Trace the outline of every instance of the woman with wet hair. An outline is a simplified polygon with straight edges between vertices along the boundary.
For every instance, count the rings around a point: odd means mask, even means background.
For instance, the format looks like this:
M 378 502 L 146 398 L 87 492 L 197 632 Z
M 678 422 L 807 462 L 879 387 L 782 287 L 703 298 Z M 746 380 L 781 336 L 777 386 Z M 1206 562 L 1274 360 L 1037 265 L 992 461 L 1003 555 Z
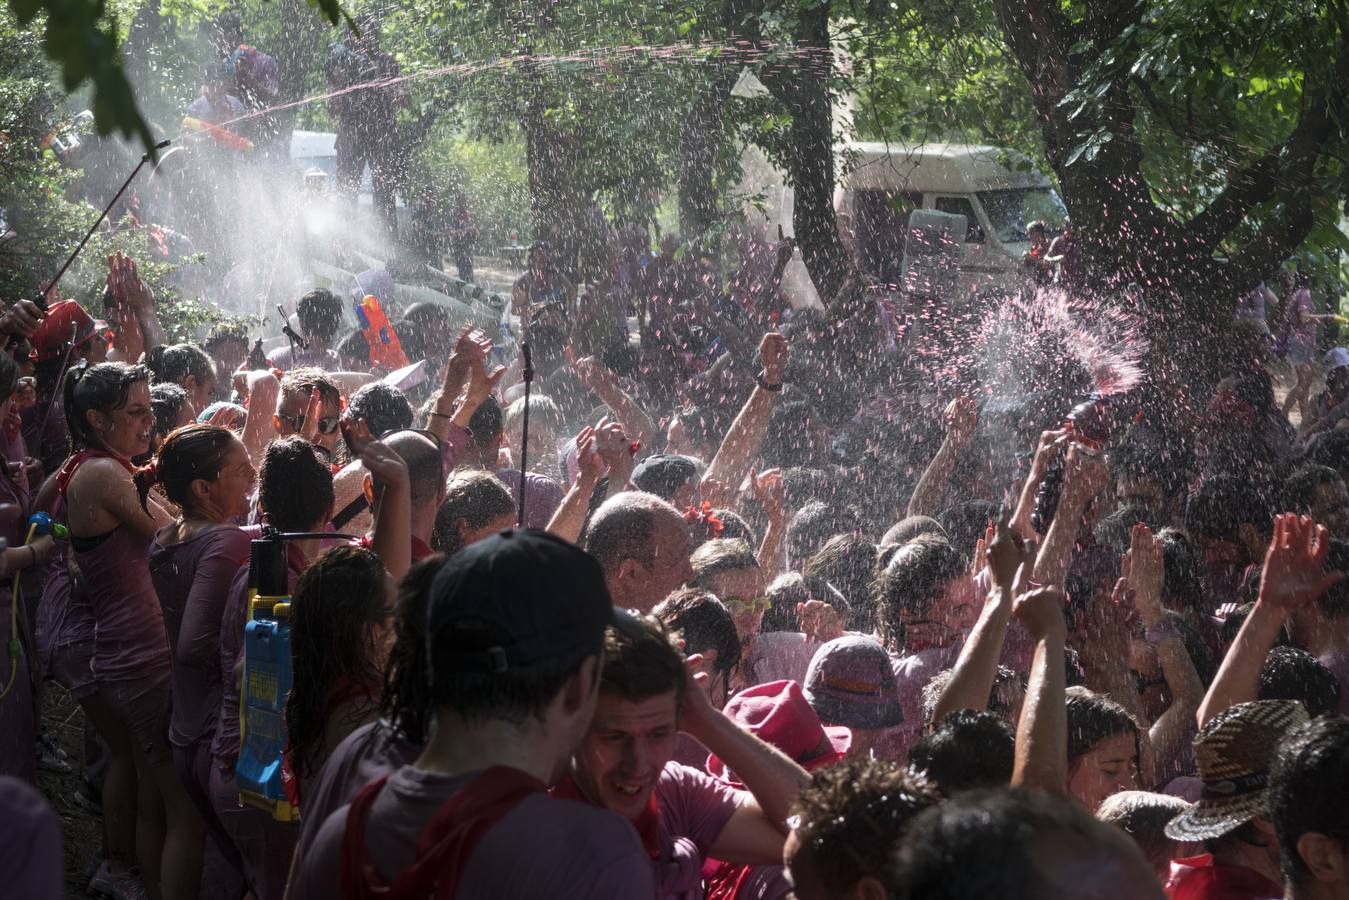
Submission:
M 65 410 L 74 453 L 56 475 L 57 488 L 66 503 L 73 555 L 95 622 L 91 675 L 101 700 L 94 723 L 108 744 L 110 760 L 104 788 L 104 805 L 109 854 L 108 877 L 125 880 L 130 863 L 131 835 L 146 887 L 152 896 L 195 897 L 199 886 L 200 818 L 175 770 L 164 717 L 170 708 L 172 663 L 164 616 L 149 572 L 148 545 L 157 531 L 174 520 L 147 492 L 154 480 L 153 467 L 136 471 L 130 460 L 148 450 L 154 425 L 148 369 L 122 363 L 82 364 L 69 372 L 64 388 Z
M 166 498 L 180 510 L 179 516 L 156 533 L 149 552 L 151 578 L 164 614 L 167 635 L 173 653 L 172 706 L 168 735 L 176 770 L 193 803 L 237 871 L 238 884 L 243 884 L 239 862 L 209 800 L 210 749 L 221 696 L 220 631 L 223 610 L 233 578 L 248 561 L 252 535 L 233 524 L 246 518 L 256 475 L 244 445 L 228 428 L 195 423 L 171 433 L 160 448 L 155 459 L 155 477 Z M 203 831 L 192 848 L 201 858 Z M 140 485 L 148 491 L 148 477 Z
M 329 755 L 352 731 L 376 718 L 387 653 L 389 615 L 396 596 L 396 586 L 375 554 L 359 547 L 336 547 L 324 553 L 305 570 L 292 594 L 291 627 L 292 687 L 285 706 L 287 741 L 288 794 L 303 810 L 302 801 Z
M 216 379 L 214 363 L 206 351 L 194 344 L 186 343 L 167 346 L 158 346 L 146 352 L 142 362 L 153 374 L 154 384 L 169 383 L 176 384 L 184 389 L 195 409 L 204 409 L 211 401 Z

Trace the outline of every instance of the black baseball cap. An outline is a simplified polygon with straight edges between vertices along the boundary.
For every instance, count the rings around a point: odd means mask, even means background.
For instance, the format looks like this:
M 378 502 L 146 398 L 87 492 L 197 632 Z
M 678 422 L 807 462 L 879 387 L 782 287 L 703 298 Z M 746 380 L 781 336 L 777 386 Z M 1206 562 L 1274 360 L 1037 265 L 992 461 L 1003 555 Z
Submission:
M 507 530 L 462 549 L 444 564 L 432 582 L 428 607 L 428 656 L 434 671 L 470 674 L 491 674 L 523 669 L 554 659 L 575 659 L 601 650 L 605 628 L 612 625 L 629 634 L 640 634 L 643 628 L 633 615 L 613 606 L 600 565 L 590 554 L 540 529 Z
M 690 457 L 671 454 L 654 454 L 641 461 L 633 470 L 631 481 L 639 490 L 653 494 L 668 502 L 687 483 L 698 476 L 698 463 Z

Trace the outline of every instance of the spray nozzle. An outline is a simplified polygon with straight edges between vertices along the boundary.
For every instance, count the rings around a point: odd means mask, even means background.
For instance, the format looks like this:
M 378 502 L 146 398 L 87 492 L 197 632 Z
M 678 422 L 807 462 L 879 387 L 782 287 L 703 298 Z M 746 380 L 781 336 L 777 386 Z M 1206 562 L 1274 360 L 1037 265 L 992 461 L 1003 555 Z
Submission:
M 63 524 L 54 521 L 47 512 L 37 512 L 29 518 L 28 523 L 33 532 L 34 536 L 52 535 L 60 539 L 69 539 L 69 531 Z

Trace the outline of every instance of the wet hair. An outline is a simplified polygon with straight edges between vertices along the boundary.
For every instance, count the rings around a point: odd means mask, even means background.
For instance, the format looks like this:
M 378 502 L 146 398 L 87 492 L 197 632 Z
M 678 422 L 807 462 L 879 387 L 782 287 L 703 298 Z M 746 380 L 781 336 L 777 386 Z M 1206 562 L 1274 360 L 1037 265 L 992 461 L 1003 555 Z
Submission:
M 151 371 L 143 366 L 118 362 L 106 363 L 90 366 L 82 362 L 67 372 L 64 387 L 64 408 L 71 441 L 72 452 L 87 448 L 104 449 L 102 442 L 87 418 L 87 412 L 96 411 L 107 415 L 126 406 L 131 388 L 135 383 L 150 382 Z
M 1068 739 L 1067 755 L 1070 772 L 1087 753 L 1101 741 L 1119 735 L 1127 735 L 1133 737 L 1135 744 L 1135 760 L 1139 759 L 1140 730 L 1134 719 L 1123 706 L 1103 694 L 1099 694 L 1082 687 L 1073 687 L 1066 691 Z
M 1326 589 L 1315 601 L 1317 608 L 1325 617 L 1338 620 L 1349 616 L 1349 581 L 1342 581 Z M 1336 571 L 1349 572 L 1349 543 L 1332 537 L 1325 567 L 1327 571 Z
M 1094 815 L 1098 820 L 1117 826 L 1133 839 L 1155 870 L 1162 871 L 1166 869 L 1174 849 L 1174 842 L 1163 832 L 1169 821 L 1189 808 L 1191 804 L 1179 797 L 1146 791 L 1130 790 L 1117 793 L 1105 799 Z
M 352 690 L 341 702 L 360 702 L 364 690 L 369 713 L 373 714 L 383 676 L 377 661 L 378 650 L 371 643 L 368 627 L 386 621 L 385 569 L 376 554 L 360 547 L 337 546 L 317 557 L 302 573 L 291 596 L 290 635 L 292 686 L 285 702 L 285 722 L 292 770 L 301 781 L 314 776 L 321 765 L 325 726 L 336 710 L 330 703 L 335 688 L 346 684 Z
M 949 583 L 968 574 L 968 565 L 964 557 L 945 540 L 925 535 L 898 548 L 878 576 L 874 593 L 876 606 L 875 615 L 878 632 L 883 639 L 899 646 L 903 632 L 902 610 L 908 610 L 913 616 L 925 616 Z
M 341 393 L 337 385 L 323 370 L 312 367 L 299 367 L 286 372 L 280 382 L 281 395 L 302 396 L 307 400 L 312 391 L 318 389 L 322 404 L 340 405 Z
M 362 331 L 356 330 L 348 333 L 335 345 L 334 350 L 344 365 L 352 365 L 359 369 L 369 366 L 369 344 Z
M 412 564 L 400 585 L 394 614 L 394 639 L 384 673 L 380 714 L 405 741 L 417 745 L 423 744 L 430 736 L 433 707 L 428 688 L 428 672 L 426 650 L 426 624 L 431 584 L 447 557 L 441 554 L 435 554 Z
M 372 382 L 361 387 L 349 397 L 347 411 L 352 420 L 365 419 L 372 434 L 377 436 L 410 428 L 413 420 L 413 411 L 405 395 L 397 388 L 382 382 Z
M 404 461 L 407 468 L 410 482 L 410 498 L 414 505 L 433 504 L 438 501 L 445 482 L 443 453 L 440 444 L 428 435 L 409 430 L 400 430 L 383 438 L 385 444 Z
M 848 630 L 861 631 L 869 630 L 872 607 L 870 602 L 871 591 L 876 575 L 878 554 L 876 546 L 864 537 L 854 534 L 839 534 L 829 539 L 802 567 L 802 576 L 821 578 L 838 590 L 846 599 L 851 612 L 845 625 Z
M 604 645 L 604 660 L 599 692 L 635 703 L 673 692 L 677 709 L 682 705 L 685 687 L 686 668 L 683 657 L 671 634 L 661 620 L 652 616 L 644 616 L 641 620 L 643 626 L 641 636 L 634 637 L 612 628 L 606 630 Z
M 1111 448 L 1108 463 L 1113 478 L 1117 479 L 1123 476 L 1134 478 L 1146 478 L 1156 482 L 1165 498 L 1169 501 L 1184 488 L 1186 474 L 1191 464 L 1190 460 L 1182 454 L 1162 449 L 1146 446 L 1136 441 L 1125 440 Z
M 1308 442 L 1305 458 L 1310 463 L 1328 466 L 1342 472 L 1349 471 L 1349 431 L 1338 429 L 1319 433 Z
M 1120 555 L 1127 553 L 1131 544 L 1133 527 L 1138 524 L 1145 524 L 1154 534 L 1165 525 L 1165 520 L 1140 506 L 1128 505 L 1115 511 L 1098 522 L 1094 534 L 1097 543 Z
M 296 314 L 305 337 L 315 337 L 329 341 L 343 325 L 343 302 L 326 289 L 319 288 L 304 295 L 296 302 Z
M 248 335 L 246 330 L 242 325 L 232 322 L 222 321 L 214 324 L 209 331 L 203 341 L 203 347 L 209 352 L 221 344 L 234 342 L 248 344 Z
M 134 479 L 142 509 L 148 512 L 147 501 L 150 488 L 155 484 L 159 484 L 170 501 L 187 513 L 194 511 L 191 483 L 198 479 L 213 481 L 220 476 L 226 455 L 238 440 L 230 430 L 222 427 L 203 424 L 190 424 L 172 432 L 159 448 L 154 465 L 138 472 Z
M 178 384 L 170 382 L 164 382 L 151 385 L 151 408 L 154 415 L 154 436 L 161 439 L 176 427 L 178 419 L 190 399 L 186 390 Z
M 682 523 L 682 516 L 669 504 L 654 495 L 636 491 L 625 491 L 605 501 L 596 512 L 588 525 L 585 549 L 596 557 L 606 572 L 614 572 L 624 559 L 635 559 L 648 566 L 654 561 L 657 519 L 663 515 Z
M 911 823 L 894 865 L 898 876 L 892 883 L 892 900 L 972 900 L 995 897 L 1001 900 L 1034 900 L 1057 895 L 1045 878 L 1036 852 L 1042 846 L 1070 836 L 1098 847 L 1111 840 L 1110 827 L 1095 820 L 1079 803 L 1044 791 L 999 788 L 967 793 L 926 811 Z
M 729 688 L 729 675 L 739 663 L 742 649 L 732 616 L 725 606 L 714 594 L 700 588 L 684 588 L 670 595 L 652 610 L 652 615 L 663 623 L 669 631 L 683 641 L 683 654 L 690 656 L 712 650 L 717 652 L 713 681 L 720 677 Z
M 488 395 L 471 417 L 468 427 L 470 434 L 470 446 L 479 451 L 484 451 L 496 446 L 504 429 L 502 408 L 494 397 Z
M 799 631 L 796 608 L 798 604 L 816 600 L 829 603 L 848 621 L 853 621 L 854 612 L 843 595 L 825 580 L 817 576 L 806 577 L 796 572 L 787 572 L 774 579 L 768 586 L 766 595 L 771 605 L 764 615 L 760 632 L 787 631 Z
M 425 301 L 412 304 L 404 310 L 402 318 L 404 322 L 413 324 L 419 328 L 426 328 L 441 325 L 447 328 L 451 325 L 449 314 L 445 307 L 437 303 Z
M 157 383 L 169 383 L 182 385 L 188 376 L 195 376 L 198 383 L 214 381 L 215 377 L 214 364 L 209 354 L 199 346 L 189 343 L 166 346 L 157 346 L 145 352 L 142 358 L 143 363 L 153 374 L 153 381 Z
M 1322 716 L 1293 730 L 1280 742 L 1270 770 L 1269 796 L 1273 822 L 1279 842 L 1283 874 L 1292 887 L 1299 888 L 1307 882 L 1311 874 L 1297 847 L 1300 838 L 1311 832 L 1339 840 L 1342 851 L 1349 840 L 1349 804 L 1344 803 L 1349 794 L 1349 719 L 1336 716 Z
M 999 507 L 995 504 L 985 500 L 974 499 L 962 502 L 941 512 L 938 518 L 950 544 L 963 554 L 972 556 L 978 539 L 982 538 L 989 523 L 998 517 Z
M 947 535 L 939 522 L 934 518 L 916 515 L 907 517 L 890 527 L 880 541 L 880 547 L 899 546 L 924 535 L 931 534 L 946 539 Z
M 1015 708 L 1006 702 L 1005 692 L 1013 687 L 1024 694 L 1025 684 L 1022 676 L 1006 666 L 998 664 L 994 679 L 986 709 L 1011 725 L 1016 725 L 1013 716 Z M 933 721 L 933 715 L 942 696 L 954 676 L 954 667 L 943 669 L 934 674 L 922 688 L 921 697 L 924 724 L 929 728 L 933 728 L 938 724 Z
M 715 536 L 724 539 L 738 539 L 746 541 L 753 547 L 758 545 L 758 540 L 752 528 L 744 518 L 734 511 L 728 508 L 717 508 L 712 511 L 722 525 L 721 531 Z M 692 528 L 694 523 L 690 523 Z
M 1203 482 L 1190 498 L 1185 515 L 1186 530 L 1192 535 L 1236 543 L 1240 540 L 1239 527 L 1243 524 L 1253 524 L 1260 534 L 1267 537 L 1272 534 L 1272 516 L 1264 495 L 1253 482 L 1231 475 L 1216 475 Z
M 793 516 L 787 528 L 785 538 L 785 549 L 788 568 L 799 568 L 822 547 L 832 536 L 860 531 L 861 523 L 857 512 L 850 507 L 828 504 L 822 501 L 811 501 L 800 508 Z
M 1257 700 L 1292 700 L 1301 704 L 1311 718 L 1339 713 L 1342 686 L 1332 671 L 1314 656 L 1304 650 L 1289 646 L 1281 646 L 1270 649 L 1261 670 Z
M 1282 509 L 1299 514 L 1309 513 L 1315 501 L 1315 494 L 1318 487 L 1328 484 L 1344 484 L 1338 471 L 1328 466 L 1311 464 L 1302 466 L 1296 470 L 1284 481 Z
M 790 864 L 791 877 L 801 898 L 843 897 L 864 877 L 871 877 L 888 886 L 894 882 L 894 852 L 911 823 L 920 813 L 939 804 L 941 796 L 922 776 L 892 762 L 881 760 L 852 760 L 814 772 L 809 783 L 801 790 L 792 806 L 800 848 Z
M 785 402 L 780 402 L 773 408 L 760 452 L 764 467 L 775 467 L 798 466 L 804 463 L 813 464 L 826 460 L 828 448 L 814 447 L 811 430 L 815 422 L 815 414 L 809 403 L 802 400 L 790 400 Z
M 445 496 L 437 512 L 431 538 L 431 547 L 449 557 L 462 548 L 460 530 L 461 523 L 472 529 L 480 529 L 498 517 L 515 512 L 516 505 L 509 491 L 495 474 L 481 471 L 457 470 L 448 479 Z
M 715 449 L 723 439 L 729 425 L 724 414 L 711 407 L 683 407 L 673 412 L 672 417 L 678 421 L 690 440 L 700 447 L 709 446 Z
M 310 443 L 297 436 L 273 440 L 266 448 L 259 475 L 258 503 L 270 525 L 284 532 L 302 532 L 319 525 L 331 512 L 334 501 L 333 475 L 329 466 L 319 459 Z
M 726 573 L 759 568 L 759 563 L 748 543 L 738 539 L 716 539 L 704 543 L 692 553 L 690 560 L 697 584 L 706 589 L 712 589 L 712 580 L 719 576 Z
M 921 773 L 947 797 L 969 790 L 1007 785 L 1012 777 L 1015 753 L 1015 737 L 1011 726 L 999 716 L 991 712 L 963 709 L 951 712 L 938 723 L 934 731 L 924 735 L 910 748 L 908 759 L 910 767 Z
M 1157 540 L 1161 543 L 1164 569 L 1163 598 L 1167 608 L 1186 611 L 1207 613 L 1207 597 L 1200 575 L 1193 546 L 1189 538 L 1183 531 L 1173 528 L 1165 528 L 1156 533 Z
M 531 425 L 538 425 L 546 428 L 557 434 L 563 429 L 562 413 L 555 400 L 545 395 L 534 394 L 529 399 L 529 410 Z M 525 407 L 525 399 L 523 396 L 512 402 L 503 412 L 503 429 L 508 432 L 520 425 L 523 418 Z

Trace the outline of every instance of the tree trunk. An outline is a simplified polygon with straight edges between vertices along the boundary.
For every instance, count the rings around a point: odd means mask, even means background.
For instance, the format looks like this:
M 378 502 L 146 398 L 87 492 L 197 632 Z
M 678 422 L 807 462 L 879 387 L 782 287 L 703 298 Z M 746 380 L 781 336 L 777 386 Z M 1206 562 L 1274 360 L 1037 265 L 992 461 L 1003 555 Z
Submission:
M 681 233 L 686 240 L 702 237 L 721 217 L 718 192 L 714 183 L 717 158 L 724 136 L 723 114 L 726 101 L 735 78 L 734 69 L 724 72 L 719 72 L 696 93 L 681 131 L 677 161 L 678 208 Z

